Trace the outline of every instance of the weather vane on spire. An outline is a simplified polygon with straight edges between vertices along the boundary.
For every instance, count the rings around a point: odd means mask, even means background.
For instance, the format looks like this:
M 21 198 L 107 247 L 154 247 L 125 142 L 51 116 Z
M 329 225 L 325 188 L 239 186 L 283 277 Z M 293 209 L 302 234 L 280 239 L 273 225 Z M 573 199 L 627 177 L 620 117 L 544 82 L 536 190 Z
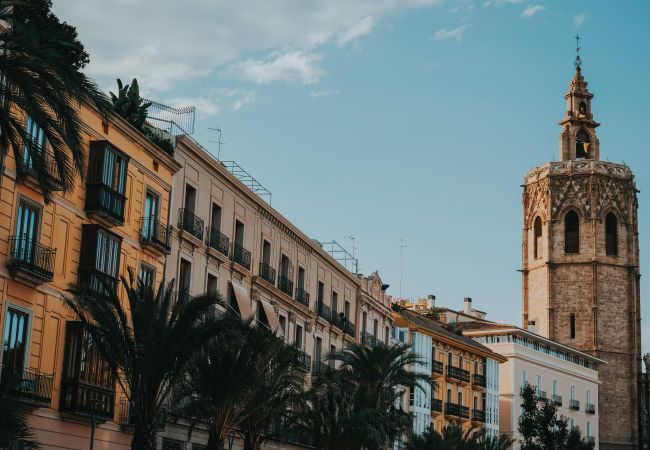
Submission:
M 576 54 L 575 65 L 577 70 L 580 70 L 582 62 L 580 55 L 581 46 L 580 45 L 580 41 L 581 39 L 578 32 L 575 37 L 576 41 Z

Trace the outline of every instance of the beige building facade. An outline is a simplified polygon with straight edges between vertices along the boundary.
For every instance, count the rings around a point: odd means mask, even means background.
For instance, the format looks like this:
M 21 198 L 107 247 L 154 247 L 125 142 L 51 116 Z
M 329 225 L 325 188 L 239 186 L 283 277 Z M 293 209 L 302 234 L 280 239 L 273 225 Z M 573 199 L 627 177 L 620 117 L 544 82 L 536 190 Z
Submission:
M 591 103 L 593 97 L 578 65 L 565 98 L 567 105 L 560 138 L 560 161 L 545 164 L 531 170 L 525 177 L 523 197 L 524 226 L 523 231 L 523 326 L 551 339 L 579 349 L 608 362 L 600 369 L 600 378 L 603 383 L 599 398 L 601 441 L 602 449 L 637 448 L 638 389 L 637 384 L 640 371 L 640 286 L 637 202 L 637 192 L 634 176 L 628 166 L 600 161 L 600 150 Z

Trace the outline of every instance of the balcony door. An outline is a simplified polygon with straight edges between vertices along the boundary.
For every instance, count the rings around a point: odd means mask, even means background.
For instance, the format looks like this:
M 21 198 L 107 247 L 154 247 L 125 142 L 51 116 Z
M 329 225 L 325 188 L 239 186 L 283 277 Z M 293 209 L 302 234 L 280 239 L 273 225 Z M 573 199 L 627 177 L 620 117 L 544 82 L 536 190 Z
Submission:
M 39 223 L 40 209 L 34 205 L 21 201 L 19 205 L 17 213 L 16 232 L 16 239 L 14 243 L 14 258 L 24 262 L 31 263 L 33 259 L 34 248 L 37 241 Z
M 45 141 L 44 130 L 33 120 L 31 116 L 28 116 L 26 128 L 27 138 L 24 147 L 22 160 L 25 170 L 31 170 L 34 164 L 32 155 L 36 152 L 42 152 L 45 145 Z
M 143 219 L 144 222 L 142 232 L 144 238 L 149 240 L 154 236 L 156 231 L 155 229 L 159 208 L 159 196 L 150 191 L 147 191 L 145 199 Z
M 127 161 L 121 155 L 109 148 L 106 148 L 104 155 L 104 160 L 102 181 L 104 184 L 120 194 L 124 194 L 125 190 Z
M 6 311 L 3 336 L 3 356 L 2 361 L 3 365 L 7 366 L 19 371 L 25 368 L 29 321 L 29 314 L 9 307 Z

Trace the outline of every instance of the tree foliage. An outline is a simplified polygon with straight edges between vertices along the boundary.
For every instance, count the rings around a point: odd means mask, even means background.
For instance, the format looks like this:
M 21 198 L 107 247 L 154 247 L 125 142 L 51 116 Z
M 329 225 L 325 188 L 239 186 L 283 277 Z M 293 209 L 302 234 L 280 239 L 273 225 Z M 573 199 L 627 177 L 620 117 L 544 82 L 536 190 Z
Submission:
M 527 383 L 522 392 L 522 413 L 518 420 L 518 431 L 522 435 L 521 444 L 521 450 L 554 450 L 558 449 L 575 450 L 590 450 L 594 448 L 594 443 L 582 436 L 578 427 L 569 427 L 568 419 L 557 414 L 557 408 L 553 402 L 546 399 L 542 400 L 536 397 L 534 387 Z
M 16 394 L 20 381 L 9 367 L 4 367 L 0 373 L 0 449 L 13 449 L 36 450 L 41 448 L 33 438 L 31 431 L 28 426 L 27 417 L 30 411 L 29 407 L 20 401 Z

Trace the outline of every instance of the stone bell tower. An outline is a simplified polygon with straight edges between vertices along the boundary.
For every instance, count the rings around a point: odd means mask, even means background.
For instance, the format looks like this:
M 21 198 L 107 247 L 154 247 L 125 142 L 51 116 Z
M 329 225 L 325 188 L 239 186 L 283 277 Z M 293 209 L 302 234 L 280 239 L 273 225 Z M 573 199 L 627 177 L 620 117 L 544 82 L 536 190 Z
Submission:
M 560 161 L 547 163 L 533 169 L 525 176 L 523 194 L 523 326 L 541 335 L 589 353 L 607 362 L 598 367 L 600 382 L 598 404 L 600 449 L 636 449 L 638 440 L 638 378 L 640 371 L 640 316 L 638 222 L 637 217 L 637 191 L 633 174 L 628 166 L 601 161 L 596 128 L 600 125 L 593 119 L 591 94 L 581 71 L 581 62 L 578 56 L 575 73 L 565 96 L 567 106 L 560 136 Z M 583 412 L 586 398 L 578 398 Z M 567 394 L 570 387 L 560 387 Z

